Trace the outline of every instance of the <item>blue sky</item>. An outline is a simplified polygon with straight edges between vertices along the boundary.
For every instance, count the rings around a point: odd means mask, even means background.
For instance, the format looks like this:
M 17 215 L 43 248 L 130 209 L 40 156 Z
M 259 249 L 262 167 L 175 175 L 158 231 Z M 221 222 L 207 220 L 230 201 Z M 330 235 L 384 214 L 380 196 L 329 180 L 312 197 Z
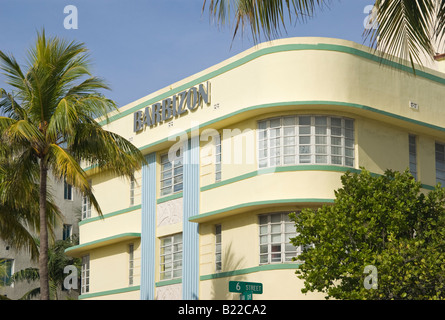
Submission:
M 37 31 L 45 28 L 47 34 L 85 43 L 90 52 L 93 74 L 105 79 L 112 89 L 107 96 L 122 106 L 224 60 L 255 45 L 246 32 L 244 37 L 239 36 L 232 42 L 233 29 L 229 25 L 222 28 L 212 23 L 208 11 L 202 12 L 203 0 L 5 0 L 1 0 L 0 17 L 0 50 L 14 55 L 19 62 L 24 62 L 25 52 L 34 42 Z M 366 17 L 364 10 L 366 6 L 374 4 L 374 0 L 332 0 L 329 8 L 317 13 L 316 17 L 304 24 L 297 24 L 289 27 L 283 37 L 315 36 L 339 38 L 367 44 L 363 37 L 363 22 Z M 77 8 L 78 18 L 78 29 L 64 29 L 64 20 L 69 15 L 63 12 L 66 5 L 73 5 Z M 8 88 L 4 83 L 4 78 L 0 75 L 0 87 Z

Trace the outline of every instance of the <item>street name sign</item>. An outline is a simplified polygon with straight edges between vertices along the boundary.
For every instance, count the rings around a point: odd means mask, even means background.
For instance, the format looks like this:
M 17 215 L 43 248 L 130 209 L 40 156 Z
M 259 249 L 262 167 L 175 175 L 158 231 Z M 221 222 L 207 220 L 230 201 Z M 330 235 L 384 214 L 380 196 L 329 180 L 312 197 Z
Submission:
M 261 283 L 248 282 L 236 281 L 229 281 L 229 292 L 234 292 L 239 293 L 250 292 L 253 294 L 262 294 L 263 292 L 263 284 Z

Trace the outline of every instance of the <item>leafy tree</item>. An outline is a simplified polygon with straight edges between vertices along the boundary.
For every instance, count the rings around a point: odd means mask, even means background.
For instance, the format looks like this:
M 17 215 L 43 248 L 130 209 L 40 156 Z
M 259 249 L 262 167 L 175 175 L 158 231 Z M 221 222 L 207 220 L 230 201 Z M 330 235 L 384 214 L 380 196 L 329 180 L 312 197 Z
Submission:
M 24 71 L 13 56 L 0 52 L 0 66 L 6 77 L 6 81 L 13 89 L 14 93 L 8 93 L 2 88 L 3 100 L 0 101 L 0 108 L 6 116 L 0 117 L 0 135 L 9 150 L 8 156 L 21 163 L 27 171 L 38 171 L 39 199 L 39 231 L 40 239 L 39 264 L 41 299 L 49 300 L 48 263 L 48 231 L 46 222 L 48 210 L 47 205 L 48 195 L 47 181 L 49 172 L 62 182 L 63 178 L 85 195 L 101 216 L 102 212 L 87 180 L 87 176 L 80 163 L 98 168 L 119 176 L 132 177 L 135 170 L 139 169 L 144 159 L 140 151 L 124 138 L 114 133 L 104 130 L 97 120 L 108 120 L 109 111 L 118 111 L 116 104 L 104 96 L 100 91 L 109 89 L 102 79 L 92 76 L 89 70 L 88 52 L 84 45 L 75 41 L 67 42 L 57 37 L 47 38 L 44 31 L 38 34 L 35 45 L 29 51 Z
M 421 183 L 414 180 L 408 171 L 402 173 L 389 170 L 383 175 L 376 176 L 363 169 L 361 173 L 347 173 L 341 177 L 343 187 L 336 191 L 334 204 L 324 206 L 318 209 L 305 209 L 298 213 L 292 213 L 291 218 L 295 223 L 297 234 L 291 241 L 295 246 L 303 246 L 306 250 L 296 259 L 304 261 L 296 272 L 299 278 L 304 280 L 303 292 L 324 292 L 327 298 L 346 299 L 445 299 L 445 190 L 439 185 L 426 194 L 421 191 Z M 367 265 L 375 267 L 373 275 L 365 269 Z M 369 288 L 368 284 L 373 284 L 375 288 Z
M 373 28 L 364 29 L 364 36 L 368 39 L 371 46 L 383 52 L 409 61 L 413 62 L 421 62 L 422 57 L 433 57 L 435 53 L 434 46 L 436 42 L 441 43 L 445 34 L 445 1 L 431 0 L 374 0 Z M 326 0 L 204 0 L 203 9 L 208 5 L 210 15 L 214 17 L 220 25 L 225 25 L 233 16 L 234 24 L 234 38 L 239 30 L 243 31 L 245 27 L 249 28 L 255 42 L 257 42 L 263 34 L 268 40 L 281 35 L 281 29 L 286 29 L 286 25 L 291 25 L 293 21 L 302 22 L 314 16 L 316 12 L 325 9 L 332 1 Z

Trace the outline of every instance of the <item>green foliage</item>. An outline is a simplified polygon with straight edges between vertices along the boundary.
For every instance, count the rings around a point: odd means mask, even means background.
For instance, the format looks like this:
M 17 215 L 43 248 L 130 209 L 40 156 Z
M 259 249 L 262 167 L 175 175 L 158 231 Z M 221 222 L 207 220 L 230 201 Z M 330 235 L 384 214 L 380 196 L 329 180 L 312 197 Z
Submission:
M 49 278 L 50 298 L 53 300 L 58 300 L 60 296 L 60 291 L 63 285 L 64 280 L 67 275 L 64 271 L 66 266 L 76 266 L 79 276 L 81 271 L 81 260 L 78 258 L 73 258 L 66 255 L 64 250 L 74 245 L 79 241 L 75 237 L 70 239 L 57 241 L 48 249 L 48 272 Z M 18 271 L 12 275 L 11 280 L 14 282 L 26 281 L 29 283 L 40 279 L 39 268 L 27 268 Z M 40 288 L 36 287 L 25 293 L 23 297 L 19 300 L 28 300 L 37 297 L 40 293 Z
M 445 190 L 438 186 L 426 194 L 421 191 L 421 183 L 415 181 L 408 171 L 402 173 L 389 170 L 379 177 L 374 175 L 363 169 L 361 173 L 347 173 L 342 176 L 343 187 L 335 192 L 336 198 L 333 205 L 325 205 L 317 210 L 307 209 L 290 215 L 296 226 L 297 236 L 290 241 L 296 246 L 306 246 L 305 250 L 297 259 L 305 261 L 296 272 L 299 278 L 304 280 L 305 286 L 301 292 L 315 291 L 324 292 L 327 298 L 346 299 L 445 299 Z M 370 273 L 364 273 L 364 267 L 370 265 L 377 267 L 377 289 L 365 289 L 364 280 Z

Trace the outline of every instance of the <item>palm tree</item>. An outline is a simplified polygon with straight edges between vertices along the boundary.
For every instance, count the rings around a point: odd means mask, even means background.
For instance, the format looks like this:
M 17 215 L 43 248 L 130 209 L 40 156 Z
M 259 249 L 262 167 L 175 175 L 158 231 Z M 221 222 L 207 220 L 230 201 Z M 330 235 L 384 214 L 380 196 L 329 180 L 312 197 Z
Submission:
M 39 191 L 37 166 L 24 165 L 23 161 L 18 158 L 14 159 L 8 156 L 7 146 L 0 136 L 0 239 L 7 243 L 12 245 L 18 250 L 25 250 L 29 252 L 32 260 L 37 259 L 39 254 L 34 238 L 40 227 L 39 214 Z M 59 219 L 59 210 L 52 200 L 51 195 L 48 195 L 47 204 L 47 228 L 49 229 L 51 237 L 55 237 L 53 232 L 55 225 Z
M 64 272 L 65 266 L 73 266 L 78 270 L 78 274 L 80 274 L 81 262 L 79 258 L 72 258 L 65 255 L 65 249 L 66 249 L 76 244 L 76 239 L 71 238 L 69 239 L 56 241 L 48 250 L 49 262 L 48 260 L 49 280 L 49 295 L 51 300 L 58 300 L 60 291 L 64 282 L 65 277 L 67 276 Z M 23 281 L 32 282 L 38 280 L 40 276 L 38 268 L 27 268 L 14 273 L 11 277 L 11 282 L 18 282 Z M 40 293 L 40 287 L 36 287 L 25 293 L 19 300 L 28 300 L 37 297 Z M 39 244 L 37 240 L 35 244 Z
M 435 54 L 435 44 L 440 43 L 445 33 L 445 1 L 439 0 L 375 0 L 374 8 L 373 21 L 375 28 L 368 28 L 364 30 L 365 39 L 368 39 L 371 47 L 377 50 L 388 58 L 396 60 L 400 59 L 410 61 L 413 68 L 415 63 L 422 63 L 422 58 L 432 58 Z M 269 40 L 280 35 L 282 29 L 294 19 L 298 22 L 313 17 L 316 12 L 325 8 L 332 1 L 328 0 L 204 0 L 203 11 L 208 6 L 210 15 L 215 18 L 219 24 L 224 25 L 233 15 L 234 25 L 234 38 L 239 30 L 243 31 L 246 26 L 250 28 L 254 41 L 258 42 L 262 35 Z
M 106 98 L 100 91 L 109 89 L 102 79 L 92 76 L 89 70 L 88 52 L 84 44 L 73 41 L 67 42 L 57 37 L 47 38 L 44 31 L 38 33 L 35 45 L 28 52 L 27 61 L 24 71 L 13 56 L 0 51 L 0 66 L 6 77 L 6 82 L 14 89 L 13 94 L 2 90 L 3 98 L 0 104 L 0 108 L 6 116 L 0 117 L 0 135 L 10 150 L 9 157 L 21 162 L 25 168 L 38 166 L 40 239 L 39 264 L 41 299 L 49 300 L 48 263 L 48 229 L 46 224 L 47 218 L 47 181 L 49 171 L 59 180 L 65 179 L 87 197 L 100 216 L 102 212 L 89 184 L 81 163 L 99 168 L 121 176 L 132 177 L 135 170 L 139 169 L 144 160 L 140 151 L 125 139 L 118 135 L 103 129 L 97 121 L 108 120 L 108 112 L 119 109 L 112 100 Z

